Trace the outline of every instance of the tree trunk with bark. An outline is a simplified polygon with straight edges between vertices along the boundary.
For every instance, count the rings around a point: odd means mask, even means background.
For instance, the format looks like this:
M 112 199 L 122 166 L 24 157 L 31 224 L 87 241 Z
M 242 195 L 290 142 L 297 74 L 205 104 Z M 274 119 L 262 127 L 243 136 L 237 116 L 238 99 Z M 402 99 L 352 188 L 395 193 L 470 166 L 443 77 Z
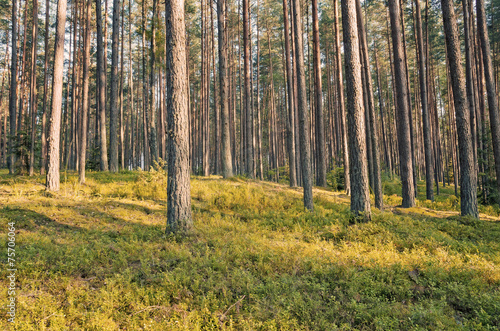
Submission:
M 59 171 L 60 163 L 60 137 L 61 117 L 62 99 L 63 77 L 64 53 L 65 26 L 66 18 L 66 10 L 67 4 L 66 0 L 58 0 L 57 9 L 56 31 L 55 42 L 54 71 L 53 78 L 52 101 L 52 107 L 50 121 L 48 151 L 49 155 L 47 176 L 46 179 L 46 188 L 50 191 L 58 191 L 60 184 L 60 175 Z
M 304 59 L 303 40 L 301 16 L 300 1 L 298 0 L 293 0 L 293 15 L 295 35 L 295 48 L 296 56 L 295 60 L 297 79 L 298 113 L 299 117 L 299 132 L 300 142 L 302 175 L 304 191 L 304 204 L 305 208 L 311 211 L 313 210 L 313 203 L 312 184 L 311 156 L 310 143 L 309 122 L 305 76 Z
M 465 81 L 461 60 L 460 42 L 456 18 L 452 0 L 441 0 L 448 58 L 450 69 L 451 82 L 453 90 L 454 103 L 456 116 L 457 133 L 460 138 L 458 140 L 460 164 L 460 183 L 461 205 L 461 213 L 463 216 L 467 215 L 478 218 L 477 191 L 477 178 L 473 156 L 471 136 L 470 119 L 466 90 Z
M 357 216 L 361 215 L 368 221 L 371 217 L 367 156 L 366 152 L 365 119 L 363 105 L 363 95 L 358 31 L 357 24 L 356 5 L 355 0 L 344 0 L 341 5 L 342 11 L 342 21 L 344 40 L 344 47 L 345 65 L 347 102 L 346 107 L 347 117 L 349 149 L 350 182 L 351 192 L 351 211 Z
M 188 92 L 185 78 L 188 74 L 186 58 L 186 38 L 184 14 L 184 0 L 171 0 L 166 2 L 165 8 L 166 12 L 166 44 L 167 52 L 166 56 L 167 74 L 167 102 L 168 142 L 169 146 L 168 151 L 167 224 L 166 232 L 185 232 L 190 230 L 193 225 L 191 206 L 189 158 L 189 134 L 188 130 L 189 122 Z
M 391 31 L 393 47 L 395 81 L 398 121 L 397 129 L 398 133 L 398 142 L 400 161 L 400 167 L 402 186 L 402 194 L 403 198 L 402 207 L 407 208 L 415 206 L 415 192 L 412 161 L 410 129 L 410 122 L 407 97 L 408 93 L 407 86 L 408 88 L 404 59 L 403 43 L 401 37 L 401 28 L 399 0 L 388 0 L 389 6 L 391 25 Z

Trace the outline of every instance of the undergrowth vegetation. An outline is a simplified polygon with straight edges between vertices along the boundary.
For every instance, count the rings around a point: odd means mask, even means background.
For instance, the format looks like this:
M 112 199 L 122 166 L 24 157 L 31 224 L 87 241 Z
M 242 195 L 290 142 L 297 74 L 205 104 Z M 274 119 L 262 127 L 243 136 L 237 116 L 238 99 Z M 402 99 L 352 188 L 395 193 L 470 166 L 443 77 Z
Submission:
M 346 330 L 497 330 L 500 326 L 500 224 L 496 207 L 483 208 L 480 220 L 458 217 L 459 202 L 451 188 L 445 188 L 433 203 L 422 198 L 424 187 L 420 186 L 418 207 L 401 210 L 397 179 L 384 179 L 386 210 L 374 210 L 372 222 L 354 223 L 349 212 L 348 196 L 322 188 L 314 190 L 315 212 L 306 212 L 303 207 L 301 190 L 274 183 L 251 181 L 237 177 L 226 181 L 216 177 L 192 177 L 192 198 L 195 227 L 193 233 L 186 237 L 164 234 L 166 223 L 166 175 L 161 166 L 150 172 L 89 173 L 86 185 L 79 185 L 75 173 L 63 173 L 61 191 L 57 194 L 45 192 L 42 178 L 12 177 L 0 171 L 0 214 L 1 246 L 6 247 L 8 222 L 15 222 L 18 290 L 15 330 Z M 6 258 L 1 258 L 0 297 L 7 298 Z M 0 329 L 7 330 L 6 307 L 3 301 Z

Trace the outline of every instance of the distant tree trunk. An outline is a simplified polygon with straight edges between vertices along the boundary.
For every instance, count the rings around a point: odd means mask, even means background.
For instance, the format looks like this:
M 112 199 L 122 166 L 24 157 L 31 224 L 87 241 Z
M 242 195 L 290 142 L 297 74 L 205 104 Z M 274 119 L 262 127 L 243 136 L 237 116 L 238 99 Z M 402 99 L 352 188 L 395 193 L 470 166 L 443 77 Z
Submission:
M 371 164 L 373 179 L 373 190 L 375 198 L 375 207 L 379 209 L 383 209 L 383 196 L 381 179 L 380 158 L 378 143 L 378 132 L 376 123 L 373 90 L 370 69 L 368 51 L 367 35 L 365 30 L 365 26 L 360 1 L 356 0 L 357 21 L 360 37 L 361 52 L 363 52 L 364 65 L 362 67 L 362 76 L 365 82 L 367 95 L 366 96 L 368 103 L 368 109 L 366 110 L 368 114 L 368 123 L 366 123 L 370 130 L 366 130 L 370 133 L 367 143 L 371 146 Z
M 99 115 L 100 147 L 100 167 L 101 171 L 108 171 L 107 143 L 106 128 L 106 103 L 105 99 L 106 95 L 105 70 L 105 60 L 106 62 L 103 43 L 102 20 L 102 15 L 101 0 L 96 0 L 96 11 L 97 33 L 97 69 L 99 84 Z
M 477 192 L 477 177 L 474 164 L 471 138 L 470 117 L 468 106 L 465 83 L 465 79 L 461 62 L 460 41 L 458 31 L 457 23 L 452 0 L 441 0 L 443 15 L 444 28 L 446 37 L 447 55 L 449 60 L 451 80 L 452 84 L 458 134 L 460 138 L 458 142 L 459 147 L 460 169 L 461 215 L 469 215 L 478 218 Z
M 184 232 L 189 230 L 193 225 L 191 209 L 189 157 L 188 108 L 188 93 L 185 78 L 188 73 L 186 59 L 186 41 L 184 14 L 184 0 L 171 0 L 166 2 L 166 34 L 167 52 L 166 56 L 167 74 L 167 103 L 168 125 L 169 138 L 168 161 L 167 218 L 167 232 Z
M 286 68 L 286 72 L 288 104 L 287 134 L 287 143 L 289 158 L 290 180 L 290 186 L 293 187 L 297 186 L 296 170 L 295 139 L 294 98 L 294 94 L 292 78 L 292 67 L 290 49 L 290 29 L 288 19 L 288 8 L 287 6 L 288 0 L 283 0 L 283 9 L 284 31 L 285 46 Z
M 218 45 L 219 49 L 219 70 L 221 114 L 221 158 L 222 174 L 225 179 L 233 176 L 233 167 L 231 154 L 230 125 L 229 106 L 230 98 L 228 90 L 229 86 L 227 68 L 228 41 L 227 34 L 228 34 L 226 16 L 226 0 L 217 0 L 218 26 L 218 33 L 219 41 Z
M 157 116 L 155 88 L 155 67 L 156 45 L 156 35 L 157 13 L 157 0 L 153 0 L 152 26 L 150 52 L 150 80 L 149 84 L 150 88 L 149 111 L 151 114 L 151 121 L 148 123 L 150 136 L 150 140 L 151 158 L 153 162 L 158 160 L 157 133 L 156 125 L 157 123 Z
M 339 108 L 339 115 L 341 123 L 341 138 L 344 157 L 344 188 L 348 196 L 351 192 L 350 172 L 349 159 L 349 153 L 346 120 L 345 112 L 344 95 L 341 52 L 340 39 L 340 30 L 338 16 L 338 0 L 334 0 L 334 16 L 335 38 L 335 45 L 336 52 L 335 57 L 337 73 L 336 77 L 337 81 L 336 83 L 337 89 Z
M 371 218 L 371 212 L 369 190 L 369 182 L 367 169 L 366 139 L 364 134 L 365 128 L 365 120 L 363 105 L 363 95 L 358 32 L 357 24 L 356 5 L 355 0 L 344 0 L 341 5 L 342 11 L 342 20 L 344 40 L 344 48 L 346 79 L 347 105 L 347 116 L 349 147 L 349 155 L 351 194 L 351 210 L 357 217 L 363 212 L 363 217 L 367 220 Z
M 481 47 L 484 70 L 484 77 L 486 85 L 490 118 L 490 123 L 493 146 L 497 183 L 497 187 L 500 192 L 500 116 L 498 104 L 498 100 L 496 96 L 495 81 L 491 56 L 491 52 L 487 26 L 486 19 L 484 0 L 476 0 L 477 14 L 477 22 L 479 38 L 481 42 Z
M 415 192 L 411 151 L 410 122 L 407 98 L 408 91 L 406 73 L 404 61 L 403 43 L 401 39 L 401 26 L 400 19 L 399 0 L 388 0 L 389 5 L 391 25 L 391 31 L 393 44 L 395 81 L 398 119 L 398 141 L 400 160 L 400 164 L 402 187 L 402 193 L 403 199 L 402 206 L 406 208 L 415 206 Z
M 60 160 L 59 148 L 60 140 L 60 133 L 62 98 L 63 76 L 64 54 L 64 40 L 65 34 L 66 8 L 67 4 L 66 0 L 58 0 L 55 43 L 54 71 L 53 78 L 52 101 L 52 107 L 50 119 L 49 142 L 48 147 L 49 155 L 49 159 L 46 183 L 47 190 L 52 191 L 58 191 L 60 184 L 60 176 L 59 172 Z
M 79 156 L 79 181 L 81 184 L 85 183 L 85 169 L 86 159 L 87 137 L 87 127 L 89 103 L 89 78 L 90 56 L 91 23 L 91 0 L 87 0 L 85 18 L 86 26 L 85 24 L 84 47 L 83 70 L 83 87 L 81 121 Z
M 422 110 L 424 146 L 426 177 L 426 198 L 429 200 L 434 201 L 433 186 L 433 179 L 434 173 L 432 155 L 432 148 L 428 103 L 427 88 L 426 77 L 427 77 L 425 65 L 424 48 L 421 18 L 420 0 L 415 0 L 416 8 L 416 23 L 418 58 L 420 89 L 420 94 Z
M 41 143 L 41 157 L 40 174 L 43 175 L 45 174 L 47 161 L 47 140 L 46 133 L 47 127 L 46 123 L 47 119 L 47 102 L 48 88 L 49 66 L 49 32 L 50 10 L 50 0 L 46 0 L 45 24 L 44 47 L 44 78 L 43 103 L 42 116 Z
M 385 104 L 381 87 L 381 80 L 379 67 L 379 63 L 377 53 L 377 49 L 375 45 L 375 60 L 376 64 L 377 82 L 377 87 L 379 99 L 380 116 L 381 124 L 382 135 L 386 165 L 390 173 L 392 173 L 392 165 L 391 158 L 389 154 L 389 150 L 387 142 L 386 131 L 384 117 Z
M 119 171 L 118 160 L 118 130 L 117 132 L 119 118 L 118 109 L 118 92 L 119 88 L 118 79 L 118 60 L 119 30 L 120 8 L 120 0 L 113 0 L 113 13 L 112 36 L 112 53 L 111 76 L 111 85 L 110 106 L 111 110 L 110 117 L 110 161 L 109 168 L 111 172 L 115 173 Z
M 15 170 L 15 138 L 16 134 L 17 96 L 17 0 L 12 0 L 12 41 L 11 64 L 11 74 L 9 106 L 10 128 L 8 165 L 9 169 L 9 174 L 14 174 Z
M 30 93 L 30 101 L 31 123 L 31 141 L 29 163 L 29 175 L 32 176 L 34 175 L 35 150 L 36 128 L 37 109 L 38 111 L 37 102 L 36 73 L 37 46 L 38 26 L 38 19 L 34 19 L 33 22 L 32 36 L 31 63 L 31 70 Z M 38 17 L 38 0 L 33 0 L 33 17 Z
M 255 178 L 255 170 L 253 166 L 253 160 L 254 156 L 253 149 L 253 113 L 251 101 L 251 83 L 250 60 L 251 44 L 250 21 L 250 11 L 249 0 L 243 0 L 243 18 L 244 60 L 244 80 L 246 123 L 245 158 L 246 156 L 246 174 L 251 178 Z
M 316 184 L 319 186 L 326 186 L 326 154 L 324 124 L 322 88 L 321 58 L 319 29 L 318 8 L 318 0 L 312 0 L 313 35 L 313 46 L 314 84 L 315 88 L 314 92 L 315 100 L 315 122 L 316 144 L 316 149 L 315 154 L 316 158 L 317 172 Z
M 293 15 L 295 35 L 295 46 L 296 58 L 295 58 L 297 78 L 298 113 L 299 117 L 299 129 L 302 170 L 302 175 L 304 191 L 304 205 L 308 210 L 312 211 L 314 207 L 313 202 L 312 185 L 313 186 L 312 180 L 311 159 L 309 123 L 306 88 L 304 61 L 303 39 L 301 13 L 300 4 L 299 0 L 293 0 Z
M 126 4 L 123 2 L 121 13 L 121 33 L 120 68 L 120 121 L 119 125 L 120 145 L 120 165 L 121 169 L 126 169 L 125 158 L 126 151 L 125 144 L 125 134 L 124 130 L 125 126 L 124 119 L 124 106 L 123 104 L 124 98 L 123 94 L 124 90 L 124 50 L 125 46 L 124 45 L 125 41 L 124 36 L 124 19 L 125 13 L 124 9 Z

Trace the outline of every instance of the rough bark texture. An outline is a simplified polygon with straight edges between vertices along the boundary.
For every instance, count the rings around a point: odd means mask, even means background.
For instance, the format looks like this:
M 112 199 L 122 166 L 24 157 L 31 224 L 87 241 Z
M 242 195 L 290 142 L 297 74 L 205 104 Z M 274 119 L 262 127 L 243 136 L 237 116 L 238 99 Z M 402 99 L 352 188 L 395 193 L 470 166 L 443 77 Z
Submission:
M 433 189 L 433 179 L 434 173 L 432 155 L 432 147 L 429 116 L 427 90 L 425 61 L 424 54 L 424 48 L 422 28 L 421 17 L 420 0 L 415 0 L 416 8 L 416 21 L 418 57 L 420 91 L 422 111 L 424 149 L 426 176 L 426 198 L 432 201 L 434 200 Z
M 229 106 L 229 85 L 227 67 L 228 44 L 226 14 L 226 0 L 217 0 L 218 26 L 219 41 L 218 45 L 219 49 L 219 72 L 220 86 L 221 118 L 221 158 L 222 174 L 225 179 L 233 176 L 233 169 L 231 152 Z
M 293 13 L 295 36 L 295 46 L 296 56 L 295 60 L 298 86 L 297 87 L 299 124 L 302 176 L 304 191 L 304 206 L 309 210 L 313 211 L 312 177 L 311 158 L 309 125 L 309 119 L 307 105 L 307 100 L 304 63 L 303 39 L 300 4 L 300 0 L 293 0 Z
M 108 171 L 107 143 L 106 130 L 106 113 L 105 109 L 106 105 L 105 98 L 106 94 L 105 71 L 105 56 L 103 43 L 102 20 L 102 15 L 101 0 L 96 0 L 96 11 L 97 33 L 97 66 L 99 93 L 99 105 L 98 109 L 99 109 L 100 154 L 100 167 L 101 171 Z
M 369 139 L 367 142 L 371 148 L 371 165 L 373 173 L 372 183 L 373 181 L 373 191 L 375 198 L 375 207 L 383 210 L 383 197 L 381 177 L 380 154 L 378 144 L 378 133 L 375 115 L 375 111 L 373 91 L 369 62 L 367 36 L 361 8 L 361 4 L 359 0 L 356 0 L 357 22 L 360 35 L 360 42 L 361 50 L 364 54 L 364 58 L 365 62 L 363 67 L 363 72 L 362 76 L 366 83 L 367 91 L 368 110 L 367 108 L 368 118 L 369 134 Z
M 493 71 L 493 66 L 491 56 L 491 51 L 486 22 L 486 18 L 484 0 L 476 0 L 477 14 L 477 20 L 478 32 L 481 43 L 482 57 L 484 69 L 484 77 L 486 84 L 486 86 L 490 118 L 491 135 L 492 137 L 495 166 L 497 181 L 497 187 L 500 192 L 500 116 L 497 98 L 495 88 L 495 79 Z
M 89 103 L 89 77 L 90 55 L 91 21 L 91 0 L 87 0 L 86 15 L 86 21 L 84 41 L 83 77 L 83 88 L 82 103 L 81 124 L 79 154 L 79 181 L 82 185 L 85 182 L 86 147 L 87 145 L 87 126 Z
M 317 173 L 316 184 L 319 186 L 326 186 L 326 162 L 327 158 L 326 156 L 324 124 L 323 108 L 322 87 L 321 60 L 319 28 L 318 11 L 318 0 L 312 0 L 313 33 L 313 56 L 314 78 L 315 116 L 316 149 L 315 153 L 317 169 L 316 175 Z
M 290 49 L 290 37 L 289 33 L 290 29 L 288 18 L 288 0 L 283 0 L 283 8 L 284 30 L 285 47 L 286 67 L 288 107 L 287 130 L 287 143 L 289 158 L 290 180 L 290 186 L 293 187 L 297 185 L 296 166 L 295 141 L 294 98 L 292 76 L 292 67 Z
M 468 215 L 478 218 L 477 192 L 477 178 L 473 156 L 470 123 L 470 117 L 467 98 L 465 82 L 465 77 L 461 61 L 460 41 L 458 33 L 457 23 L 452 0 L 441 0 L 448 58 L 450 69 L 451 82 L 453 90 L 453 95 L 456 117 L 459 150 L 460 168 L 461 213 L 463 216 Z
M 402 196 L 403 198 L 402 207 L 407 208 L 415 206 L 415 190 L 413 178 L 413 170 L 411 148 L 410 125 L 407 97 L 408 92 L 407 87 L 406 69 L 405 68 L 403 46 L 401 35 L 399 0 L 388 0 L 391 25 L 391 30 L 393 49 L 395 85 L 396 89 L 397 115 L 398 121 L 397 125 L 399 154 L 400 158 L 400 167 L 402 186 Z
M 60 184 L 60 175 L 59 171 L 60 163 L 60 153 L 59 155 L 62 99 L 63 75 L 65 26 L 66 18 L 66 10 L 67 4 L 66 0 L 58 0 L 57 11 L 55 47 L 53 83 L 52 96 L 52 107 L 50 119 L 50 123 L 48 147 L 49 158 L 48 163 L 48 168 L 46 180 L 46 188 L 50 191 L 58 191 Z
M 348 132 L 350 177 L 351 197 L 351 210 L 357 217 L 361 214 L 368 220 L 371 216 L 371 212 L 369 192 L 369 184 L 366 148 L 365 127 L 365 119 L 363 105 L 363 94 L 361 73 L 361 69 L 355 0 L 344 0 L 341 5 L 342 11 L 342 20 L 344 40 L 344 48 L 345 64 L 347 101 L 346 105 Z
M 168 151 L 167 224 L 166 232 L 184 232 L 189 230 L 193 224 L 191 208 L 189 159 L 189 135 L 188 128 L 189 124 L 188 111 L 188 92 L 185 78 L 188 74 L 186 59 L 186 39 L 184 13 L 184 0 L 167 0 L 165 5 L 166 15 L 166 41 L 167 89 L 166 93 L 167 99 L 168 142 L 169 146 Z
M 119 86 L 118 82 L 119 78 L 118 73 L 118 54 L 119 34 L 120 0 L 114 0 L 113 3 L 112 44 L 112 53 L 111 76 L 110 106 L 111 110 L 110 117 L 110 159 L 109 168 L 111 172 L 118 172 L 119 168 L 118 163 L 118 123 L 119 119 L 118 108 L 118 98 Z

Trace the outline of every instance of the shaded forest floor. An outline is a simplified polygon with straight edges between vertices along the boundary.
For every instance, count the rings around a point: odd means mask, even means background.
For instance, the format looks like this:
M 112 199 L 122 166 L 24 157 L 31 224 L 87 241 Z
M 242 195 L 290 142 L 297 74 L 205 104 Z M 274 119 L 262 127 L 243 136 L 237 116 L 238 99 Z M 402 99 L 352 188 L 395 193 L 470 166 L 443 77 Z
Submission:
M 285 185 L 234 178 L 230 180 L 196 177 L 192 181 L 192 198 L 195 229 L 189 237 L 166 236 L 166 175 L 162 172 L 89 173 L 87 185 L 78 185 L 76 173 L 62 174 L 61 190 L 58 194 L 47 193 L 43 187 L 44 178 L 12 177 L 0 170 L 0 242 L 2 246 L 0 289 L 2 299 L 0 329 L 33 330 L 334 330 L 409 330 L 413 329 L 448 330 L 458 329 L 497 330 L 500 326 L 500 220 L 497 207 L 481 207 L 481 220 L 458 217 L 459 203 L 451 188 L 444 189 L 434 203 L 423 200 L 424 186 L 421 182 L 418 208 L 398 209 L 400 187 L 397 181 L 384 182 L 386 211 L 374 210 L 371 223 L 353 223 L 349 213 L 348 196 L 324 189 L 314 189 L 315 212 L 304 212 L 300 189 L 290 189 Z M 17 300 L 16 322 L 13 327 L 6 322 L 7 276 L 6 255 L 7 223 L 14 221 L 16 226 Z

